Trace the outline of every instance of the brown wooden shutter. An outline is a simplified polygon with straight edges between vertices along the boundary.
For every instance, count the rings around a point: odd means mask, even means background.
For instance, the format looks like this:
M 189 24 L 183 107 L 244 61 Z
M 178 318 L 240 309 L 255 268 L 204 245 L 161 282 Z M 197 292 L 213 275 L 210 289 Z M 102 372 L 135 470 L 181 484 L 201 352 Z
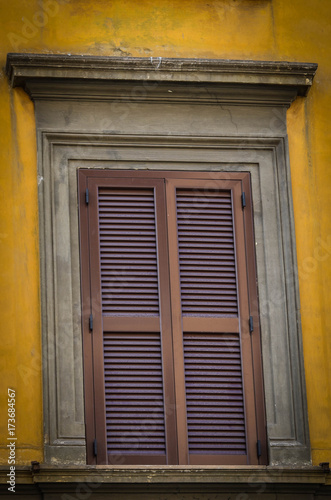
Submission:
M 252 213 L 243 211 L 241 204 L 242 190 L 246 190 L 247 205 L 251 205 L 248 174 L 210 174 L 208 180 L 203 173 L 107 171 L 80 171 L 80 188 L 84 353 L 88 463 L 111 464 L 256 464 L 266 462 L 261 366 L 252 230 Z M 249 331 L 249 315 L 253 315 L 256 332 L 252 336 Z M 257 455 L 257 439 L 261 440 L 262 458 Z M 86 205 L 86 188 L 89 195 Z
M 233 217 L 231 191 L 216 191 L 205 193 L 198 190 L 190 190 L 176 189 L 176 195 L 181 303 L 183 316 L 206 318 L 238 317 L 238 306 Z M 241 361 L 240 339 L 238 334 L 216 333 L 191 333 L 183 331 L 187 417 L 188 443 L 190 454 L 202 455 L 229 454 L 246 454 L 246 440 Z
M 213 181 L 211 189 L 209 180 L 189 179 L 168 179 L 169 229 L 169 251 L 172 255 L 171 272 L 173 317 L 178 319 L 174 323 L 174 335 L 178 347 L 175 351 L 177 391 L 186 400 L 186 409 L 177 413 L 179 433 L 182 437 L 180 458 L 181 463 L 200 464 L 236 464 L 258 463 L 256 451 L 257 434 L 255 424 L 255 409 L 253 379 L 253 364 L 248 326 L 249 312 L 243 211 L 241 205 L 242 186 L 240 181 Z M 244 371 L 247 379 L 243 380 Z
M 116 315 L 116 319 L 125 318 L 134 318 L 136 322 L 142 322 L 144 317 L 159 316 L 159 299 L 156 230 L 154 190 L 98 188 L 99 233 L 102 302 L 102 312 L 109 325 L 106 332 L 104 328 L 104 359 L 107 449 L 109 455 L 154 455 L 161 458 L 166 456 L 163 387 L 161 348 L 160 332 L 140 332 L 134 324 L 131 328 L 132 332 L 114 332 L 111 323 L 112 315 Z
M 159 464 L 176 463 L 176 452 L 174 415 L 165 415 L 165 401 L 174 401 L 173 388 L 172 352 L 169 301 L 169 294 L 159 292 L 162 287 L 166 290 L 168 279 L 168 265 L 164 250 L 166 246 L 164 187 L 163 181 L 135 179 L 128 183 L 126 179 L 116 178 L 97 178 L 88 180 L 89 198 L 89 244 L 92 310 L 94 320 L 100 328 L 94 328 L 92 335 L 95 417 L 91 433 L 95 433 L 98 445 L 97 463 L 122 464 Z M 160 319 L 160 308 L 169 313 Z

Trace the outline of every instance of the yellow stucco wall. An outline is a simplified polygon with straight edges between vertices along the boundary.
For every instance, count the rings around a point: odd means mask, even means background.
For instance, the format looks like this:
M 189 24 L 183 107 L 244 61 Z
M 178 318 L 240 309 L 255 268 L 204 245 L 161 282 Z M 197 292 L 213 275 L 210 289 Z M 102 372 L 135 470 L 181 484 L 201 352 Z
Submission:
M 1 0 L 0 5 L 0 56 L 3 69 L 7 52 L 61 53 L 127 56 L 193 57 L 317 62 L 320 66 L 308 99 L 298 99 L 287 112 L 300 285 L 301 309 L 311 444 L 314 464 L 331 460 L 331 375 L 328 361 L 331 357 L 330 337 L 331 313 L 331 224 L 330 209 L 331 189 L 330 174 L 331 142 L 329 122 L 331 114 L 331 2 L 326 0 L 143 0 Z M 33 105 L 22 89 L 10 90 L 3 70 L 0 77 L 0 148 L 1 154 L 0 177 L 1 181 L 0 274 L 1 278 L 0 315 L 1 334 L 0 421 L 1 445 L 7 437 L 6 401 L 8 387 L 16 388 L 17 408 L 17 463 L 28 463 L 32 460 L 42 461 L 42 406 L 39 281 L 37 183 L 36 168 L 36 150 Z M 0 450 L 0 463 L 7 463 L 8 453 L 3 446 Z

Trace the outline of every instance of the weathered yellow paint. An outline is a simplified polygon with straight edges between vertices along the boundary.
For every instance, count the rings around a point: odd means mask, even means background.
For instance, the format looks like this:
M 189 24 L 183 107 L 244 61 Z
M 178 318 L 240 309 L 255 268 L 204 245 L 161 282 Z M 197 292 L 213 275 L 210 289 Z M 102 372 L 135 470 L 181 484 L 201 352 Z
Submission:
M 1 348 L 2 360 L 1 365 L 4 369 L 0 379 L 0 405 L 3 410 L 1 417 L 1 445 L 8 438 L 6 413 L 7 401 L 7 388 L 13 388 L 16 392 L 16 435 L 17 439 L 16 460 L 18 464 L 42 459 L 42 431 L 41 362 L 39 295 L 38 228 L 36 169 L 36 143 L 33 104 L 28 97 L 21 89 L 9 94 L 7 82 L 2 81 L 0 120 L 4 125 L 1 136 L 1 150 L 7 153 L 2 161 L 1 170 L 2 213 L 1 238 L 1 271 L 2 289 L 1 306 L 2 325 Z M 8 451 L 1 449 L 1 457 L 7 461 Z
M 305 0 L 141 0 L 12 0 L 0 4 L 0 32 L 1 64 L 3 68 L 7 52 L 73 53 L 117 56 L 192 57 L 319 62 L 319 69 L 308 99 L 297 99 L 288 112 L 288 125 L 301 303 L 301 309 L 310 431 L 313 462 L 331 461 L 331 375 L 328 361 L 331 357 L 330 337 L 331 313 L 331 269 L 330 176 L 331 138 L 328 124 L 331 113 L 331 72 L 330 63 L 331 29 L 331 1 L 321 0 L 317 3 Z M 42 460 L 42 420 L 38 234 L 36 152 L 33 105 L 22 90 L 10 90 L 3 73 L 0 78 L 1 168 L 1 248 L 0 269 L 2 294 L 0 299 L 2 374 L 0 378 L 0 407 L 5 409 L 7 386 L 14 387 L 17 392 L 17 463 L 28 463 L 32 460 Z M 0 420 L 1 443 L 7 437 L 6 416 L 2 410 Z M 7 463 L 7 451 L 3 447 L 0 452 L 1 463 Z

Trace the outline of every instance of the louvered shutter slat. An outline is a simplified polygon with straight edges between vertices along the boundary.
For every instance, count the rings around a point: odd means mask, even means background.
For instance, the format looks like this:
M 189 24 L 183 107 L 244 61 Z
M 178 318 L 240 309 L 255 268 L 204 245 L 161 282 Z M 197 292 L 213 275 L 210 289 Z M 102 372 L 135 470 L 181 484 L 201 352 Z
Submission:
M 163 398 L 163 388 L 160 335 L 156 334 L 143 335 L 138 333 L 134 335 L 106 333 L 104 335 L 106 407 L 107 441 L 108 453 L 113 454 L 119 453 L 130 454 L 140 454 L 165 453 L 165 432 Z
M 159 315 L 159 302 L 157 272 L 157 258 L 154 195 L 153 190 L 129 190 L 100 188 L 98 201 L 99 221 L 100 256 L 102 303 L 103 314 L 124 315 Z M 145 286 L 141 286 L 141 277 L 146 274 L 156 277 L 153 281 L 154 287 L 147 295 L 145 292 Z M 135 238 L 140 242 L 135 245 L 131 238 Z M 121 287 L 127 291 L 121 294 Z
M 220 315 L 237 316 L 238 312 L 236 287 L 232 286 L 228 287 L 224 278 L 232 279 L 230 283 L 235 286 L 236 281 L 235 258 L 231 195 L 229 191 L 223 191 L 210 195 L 200 194 L 189 190 L 177 189 L 176 195 L 178 238 L 182 311 L 182 315 Z M 200 280 L 204 281 L 204 295 L 198 293 L 193 296 L 191 289 L 195 287 L 199 289 Z M 226 240 L 226 247 L 224 247 L 224 236 L 220 240 L 219 235 L 226 229 L 229 235 Z M 208 288 L 205 279 L 213 276 L 215 285 Z M 212 236 L 212 241 L 206 241 L 207 236 Z M 195 237 L 199 238 L 198 244 Z
M 187 406 L 187 416 L 189 451 L 192 454 L 227 454 L 246 453 L 246 443 L 241 366 L 240 345 L 238 335 L 222 335 L 190 334 L 186 333 L 184 337 L 184 356 Z

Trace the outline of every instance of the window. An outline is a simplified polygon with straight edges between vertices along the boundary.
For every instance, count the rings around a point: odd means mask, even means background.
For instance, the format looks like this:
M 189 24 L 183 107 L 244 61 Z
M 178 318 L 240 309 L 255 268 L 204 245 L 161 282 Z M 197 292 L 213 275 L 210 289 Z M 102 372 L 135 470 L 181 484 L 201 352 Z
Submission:
M 12 87 L 22 86 L 34 101 L 38 149 L 38 177 L 43 367 L 43 401 L 45 438 L 44 459 L 47 464 L 86 465 L 86 449 L 89 449 L 88 463 L 95 461 L 92 451 L 94 435 L 89 431 L 87 447 L 85 428 L 86 416 L 89 430 L 94 426 L 92 357 L 85 357 L 85 381 L 83 379 L 82 332 L 82 288 L 84 293 L 83 311 L 90 311 L 90 297 L 86 293 L 89 283 L 88 273 L 84 272 L 82 285 L 79 237 L 77 171 L 82 169 L 110 171 L 127 170 L 153 173 L 153 178 L 159 178 L 159 171 L 198 172 L 210 180 L 213 174 L 229 179 L 233 172 L 249 172 L 254 206 L 254 244 L 250 240 L 252 233 L 246 230 L 247 218 L 251 217 L 249 196 L 247 192 L 244 214 L 247 253 L 255 245 L 257 276 L 259 291 L 258 304 L 252 301 L 253 292 L 249 291 L 249 304 L 254 320 L 254 333 L 251 337 L 255 367 L 260 361 L 260 346 L 256 340 L 257 315 L 253 312 L 259 308 L 267 432 L 268 460 L 270 465 L 307 465 L 311 464 L 304 371 L 294 223 L 291 188 L 291 175 L 286 132 L 286 110 L 297 96 L 306 96 L 318 65 L 297 62 L 233 61 L 190 59 L 162 59 L 162 64 L 156 68 L 150 58 L 121 58 L 51 54 L 8 54 L 6 70 Z M 89 313 L 84 315 L 84 339 L 91 342 L 94 334 L 87 332 Z M 249 283 L 252 288 L 256 277 L 248 265 Z M 87 210 L 81 199 L 81 211 Z M 101 455 L 98 441 L 98 461 Z M 93 322 L 97 328 L 97 314 Z
M 146 172 L 90 170 L 80 169 L 79 174 L 79 191 L 83 296 L 83 332 L 84 340 L 87 452 L 88 463 L 111 464 L 266 464 L 264 409 L 262 385 L 261 360 L 253 240 L 252 213 L 249 173 L 230 173 Z

